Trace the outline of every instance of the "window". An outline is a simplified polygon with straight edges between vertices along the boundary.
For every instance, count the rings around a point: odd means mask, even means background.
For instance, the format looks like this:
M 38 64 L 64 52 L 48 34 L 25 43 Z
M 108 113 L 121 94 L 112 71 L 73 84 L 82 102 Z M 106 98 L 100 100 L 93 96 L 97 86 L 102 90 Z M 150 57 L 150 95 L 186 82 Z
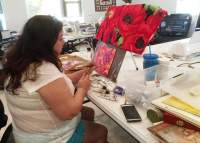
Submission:
M 5 18 L 4 15 L 2 5 L 2 0 L 0 0 L 0 31 L 3 30 L 7 29 L 6 28 Z
M 51 15 L 56 17 L 59 18 L 62 16 L 61 3 L 59 0 L 50 0 L 52 1 L 48 0 L 26 0 L 27 9 L 28 13 L 28 17 L 31 17 L 38 14 L 47 15 Z
M 81 0 L 26 0 L 27 11 L 28 17 L 31 17 L 38 14 L 46 15 L 50 15 L 54 16 L 59 19 L 61 20 L 66 19 L 66 21 L 76 21 L 83 22 L 84 20 L 82 16 L 81 4 Z
M 199 15 L 196 27 L 200 28 L 200 13 Z
M 198 15 L 200 10 L 199 9 L 200 1 L 198 0 L 191 0 L 193 1 L 187 0 L 178 0 L 177 3 L 177 11 L 175 12 L 180 13 L 188 13 L 192 15 Z
M 82 16 L 81 5 L 81 0 L 63 0 L 63 6 L 64 12 L 64 16 L 69 17 L 80 17 Z

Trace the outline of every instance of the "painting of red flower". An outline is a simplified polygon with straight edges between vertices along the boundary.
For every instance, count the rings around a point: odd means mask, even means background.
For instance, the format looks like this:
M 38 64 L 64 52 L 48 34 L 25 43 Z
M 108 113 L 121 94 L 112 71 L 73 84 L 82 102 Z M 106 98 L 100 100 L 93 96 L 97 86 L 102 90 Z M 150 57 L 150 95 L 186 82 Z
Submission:
M 142 54 L 145 48 L 149 43 L 154 35 L 162 20 L 167 14 L 167 12 L 161 8 L 150 5 L 142 4 L 138 4 L 134 5 L 130 4 L 131 5 L 117 6 L 113 6 L 108 9 L 107 12 L 106 16 L 100 27 L 96 36 L 97 39 L 106 43 L 114 46 L 118 48 L 121 48 L 127 51 L 133 52 L 137 54 Z

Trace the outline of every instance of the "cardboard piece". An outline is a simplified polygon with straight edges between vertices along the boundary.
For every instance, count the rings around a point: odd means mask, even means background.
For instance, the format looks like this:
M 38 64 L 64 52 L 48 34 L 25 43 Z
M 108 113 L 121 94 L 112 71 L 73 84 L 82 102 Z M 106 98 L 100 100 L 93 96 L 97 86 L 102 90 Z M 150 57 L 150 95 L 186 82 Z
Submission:
M 61 61 L 63 68 L 64 69 L 66 74 L 75 72 L 76 71 L 81 70 L 85 68 L 90 67 L 92 66 L 91 62 L 81 57 L 74 55 L 73 55 L 66 54 L 62 55 L 59 57 Z
M 150 131 L 159 138 L 162 143 L 199 143 L 200 141 L 200 132 L 184 128 L 169 124 L 162 122 L 162 123 L 155 125 L 149 128 L 148 127 L 149 131 Z

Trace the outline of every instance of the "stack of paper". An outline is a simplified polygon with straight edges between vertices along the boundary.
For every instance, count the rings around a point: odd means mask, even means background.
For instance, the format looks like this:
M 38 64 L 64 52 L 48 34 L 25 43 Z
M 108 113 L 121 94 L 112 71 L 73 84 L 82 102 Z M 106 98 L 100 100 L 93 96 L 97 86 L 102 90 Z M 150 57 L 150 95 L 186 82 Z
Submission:
M 195 108 L 192 106 L 184 102 L 173 96 L 170 97 L 163 101 L 163 103 L 167 104 L 168 105 L 179 109 L 183 111 L 185 111 L 192 114 L 199 116 L 200 116 L 200 110 L 196 108 Z
M 162 110 L 163 110 L 172 114 L 198 127 L 200 127 L 200 113 L 199 109 L 197 109 L 186 103 L 185 103 L 170 95 L 168 95 L 163 97 L 162 97 L 153 101 L 152 100 L 152 104 L 156 106 Z

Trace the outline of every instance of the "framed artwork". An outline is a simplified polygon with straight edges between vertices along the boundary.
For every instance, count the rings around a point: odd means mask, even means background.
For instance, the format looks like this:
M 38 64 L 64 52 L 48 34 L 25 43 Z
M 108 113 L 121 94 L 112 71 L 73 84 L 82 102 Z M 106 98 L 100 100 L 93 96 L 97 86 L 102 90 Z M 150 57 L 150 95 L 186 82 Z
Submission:
M 95 0 L 95 11 L 106 11 L 108 7 L 113 6 L 111 5 L 116 5 L 116 0 Z

